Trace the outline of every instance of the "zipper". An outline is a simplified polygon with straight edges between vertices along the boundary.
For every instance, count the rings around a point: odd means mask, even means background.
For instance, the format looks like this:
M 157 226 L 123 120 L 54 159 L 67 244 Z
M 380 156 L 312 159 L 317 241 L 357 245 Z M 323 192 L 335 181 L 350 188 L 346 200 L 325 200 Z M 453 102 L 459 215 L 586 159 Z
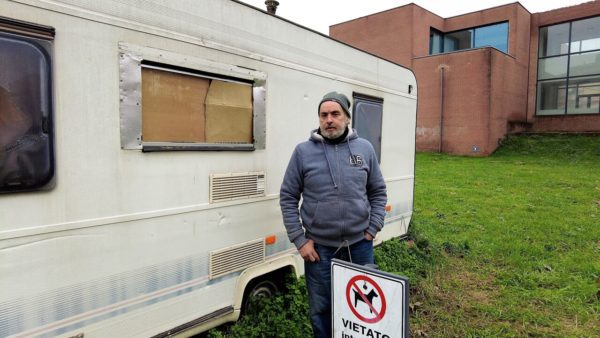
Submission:
M 335 160 L 338 178 L 339 183 L 338 184 L 338 192 L 337 190 L 339 209 L 338 207 L 339 213 L 339 218 L 341 221 L 340 230 L 339 228 L 340 234 L 340 239 L 344 242 L 345 226 L 345 218 L 343 217 L 344 213 L 344 204 L 342 198 L 342 192 L 343 188 L 341 172 L 341 168 L 340 153 L 338 147 L 338 143 L 335 146 Z

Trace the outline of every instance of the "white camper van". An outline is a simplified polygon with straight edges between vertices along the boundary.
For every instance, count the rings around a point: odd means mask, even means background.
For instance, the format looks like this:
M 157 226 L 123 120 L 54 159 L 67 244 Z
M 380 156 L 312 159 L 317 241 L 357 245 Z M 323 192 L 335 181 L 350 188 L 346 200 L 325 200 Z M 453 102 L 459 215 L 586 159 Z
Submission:
M 318 126 L 317 106 L 323 94 L 334 89 L 353 98 L 353 126 L 375 145 L 389 193 L 385 228 L 376 241 L 404 235 L 412 215 L 416 110 L 416 81 L 409 70 L 252 7 L 231 0 L 1 0 L 0 5 L 0 337 L 158 337 L 199 332 L 237 318 L 247 295 L 273 293 L 288 271 L 301 276 L 304 264 L 286 237 L 277 197 L 285 168 L 295 145 L 309 137 L 309 130 Z

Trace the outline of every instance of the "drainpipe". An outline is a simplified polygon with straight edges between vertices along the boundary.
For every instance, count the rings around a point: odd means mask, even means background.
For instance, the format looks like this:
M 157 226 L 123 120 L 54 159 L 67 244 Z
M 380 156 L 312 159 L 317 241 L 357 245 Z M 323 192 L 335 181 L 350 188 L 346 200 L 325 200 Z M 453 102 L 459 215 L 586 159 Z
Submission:
M 443 153 L 443 138 L 444 116 L 444 97 L 445 99 L 444 90 L 444 70 L 445 68 L 443 64 L 439 69 L 440 69 L 440 124 L 439 129 L 440 127 L 439 146 L 439 153 Z

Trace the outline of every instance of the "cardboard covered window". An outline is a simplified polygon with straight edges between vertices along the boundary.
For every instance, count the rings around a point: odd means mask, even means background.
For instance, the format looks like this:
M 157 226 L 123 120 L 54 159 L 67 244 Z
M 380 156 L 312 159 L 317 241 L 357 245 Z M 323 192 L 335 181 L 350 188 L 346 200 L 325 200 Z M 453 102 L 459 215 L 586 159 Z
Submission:
M 141 150 L 145 152 L 184 150 L 218 150 L 248 151 L 266 149 L 266 73 L 248 68 L 214 61 L 164 50 L 124 43 L 119 43 L 120 99 L 121 148 L 131 150 Z
M 208 143 L 227 144 L 251 144 L 253 139 L 253 118 L 252 85 L 248 83 L 241 83 L 169 71 L 142 67 L 142 142 Z

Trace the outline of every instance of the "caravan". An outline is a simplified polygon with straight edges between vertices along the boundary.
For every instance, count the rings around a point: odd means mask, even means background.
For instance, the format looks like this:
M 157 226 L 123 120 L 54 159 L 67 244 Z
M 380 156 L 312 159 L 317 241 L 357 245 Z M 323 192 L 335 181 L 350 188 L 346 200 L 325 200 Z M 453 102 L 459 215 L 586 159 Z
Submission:
M 416 81 L 411 71 L 244 4 L 229 0 L 126 1 L 120 0 L 7 0 L 0 2 L 0 336 L 25 337 L 136 337 L 188 335 L 237 319 L 246 299 L 252 295 L 268 295 L 278 289 L 285 273 L 303 274 L 303 263 L 287 236 L 281 220 L 278 193 L 287 162 L 295 145 L 309 136 L 309 130 L 317 126 L 317 105 L 323 94 L 334 89 L 353 97 L 353 126 L 376 148 L 388 188 L 385 227 L 376 242 L 405 234 L 412 215 L 416 110 Z

